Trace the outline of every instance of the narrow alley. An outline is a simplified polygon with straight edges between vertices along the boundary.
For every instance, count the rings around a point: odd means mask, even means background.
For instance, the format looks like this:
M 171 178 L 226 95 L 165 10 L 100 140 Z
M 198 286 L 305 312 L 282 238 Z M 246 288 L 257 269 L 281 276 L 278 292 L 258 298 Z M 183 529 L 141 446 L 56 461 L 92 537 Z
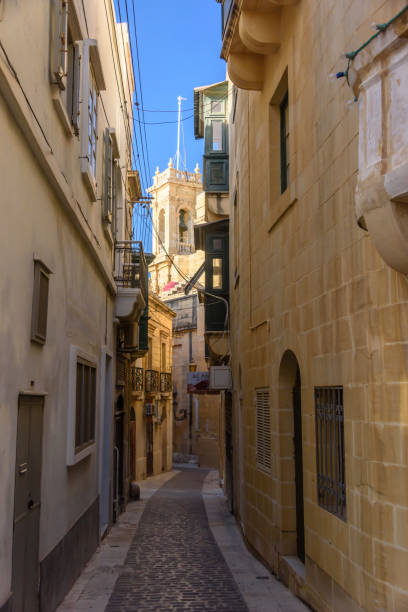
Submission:
M 70 612 L 85 610 L 113 612 L 176 611 L 180 610 L 199 611 L 207 610 L 233 612 L 301 612 L 307 608 L 263 566 L 246 549 L 234 519 L 227 509 L 226 501 L 218 484 L 218 473 L 214 470 L 194 468 L 183 468 L 142 481 L 141 500 L 129 504 L 119 522 L 105 539 L 57 611 Z

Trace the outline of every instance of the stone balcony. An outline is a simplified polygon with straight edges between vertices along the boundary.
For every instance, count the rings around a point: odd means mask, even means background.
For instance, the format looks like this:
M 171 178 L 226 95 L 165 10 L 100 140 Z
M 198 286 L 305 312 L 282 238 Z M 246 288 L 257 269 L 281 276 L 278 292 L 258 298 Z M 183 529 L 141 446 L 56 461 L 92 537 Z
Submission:
M 298 4 L 299 0 L 223 0 L 222 4 L 223 36 L 221 56 L 227 61 L 229 76 L 233 83 L 242 89 L 251 90 L 262 90 L 264 81 L 264 57 L 279 51 L 281 44 L 283 30 L 282 25 L 282 12 L 287 7 Z
M 381 33 L 354 59 L 349 79 L 359 103 L 359 170 L 356 192 L 356 215 L 360 226 L 368 231 L 378 251 L 387 264 L 398 271 L 408 275 L 408 108 L 407 104 L 408 92 L 408 11 Z

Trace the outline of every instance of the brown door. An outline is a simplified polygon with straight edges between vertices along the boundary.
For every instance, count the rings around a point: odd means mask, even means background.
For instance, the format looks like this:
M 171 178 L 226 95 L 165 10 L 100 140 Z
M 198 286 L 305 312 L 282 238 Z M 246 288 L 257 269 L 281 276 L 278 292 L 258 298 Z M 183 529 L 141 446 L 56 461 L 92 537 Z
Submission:
M 148 418 L 146 425 L 146 472 L 147 476 L 153 475 L 153 422 L 151 418 Z
M 42 435 L 42 429 L 44 398 L 40 396 L 21 395 L 19 399 L 17 429 L 16 459 L 14 505 L 13 556 L 12 578 L 13 612 L 36 612 L 39 608 L 38 586 L 39 582 L 39 536 L 41 489 Z
M 293 389 L 294 430 L 295 469 L 296 501 L 296 517 L 297 539 L 297 554 L 303 563 L 305 562 L 305 543 L 304 520 L 304 506 L 303 483 L 303 462 L 302 439 L 302 422 L 301 399 L 301 381 L 299 368 L 298 366 L 295 385 Z

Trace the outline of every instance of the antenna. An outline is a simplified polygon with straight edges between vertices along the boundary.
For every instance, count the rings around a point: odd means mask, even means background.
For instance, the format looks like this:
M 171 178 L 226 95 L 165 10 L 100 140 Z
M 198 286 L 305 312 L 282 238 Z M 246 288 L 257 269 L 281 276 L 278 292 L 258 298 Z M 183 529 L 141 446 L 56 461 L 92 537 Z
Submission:
M 187 99 L 180 96 L 179 95 L 177 99 L 178 101 L 178 136 L 177 143 L 176 164 L 176 169 L 179 170 L 180 154 L 180 138 L 181 116 L 181 104 L 183 100 L 187 100 Z

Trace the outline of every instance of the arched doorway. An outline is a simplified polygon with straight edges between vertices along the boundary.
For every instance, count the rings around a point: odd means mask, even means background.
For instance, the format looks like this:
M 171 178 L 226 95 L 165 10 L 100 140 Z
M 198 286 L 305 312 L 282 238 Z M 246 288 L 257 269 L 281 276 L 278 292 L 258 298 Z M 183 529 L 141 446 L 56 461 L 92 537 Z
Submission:
M 295 522 L 285 526 L 287 531 L 296 534 L 296 544 L 293 551 L 303 563 L 305 559 L 304 506 L 303 483 L 302 419 L 301 398 L 301 378 L 299 364 L 293 352 L 289 350 L 284 353 L 279 370 L 279 401 L 280 423 L 280 439 L 281 481 L 282 491 L 285 486 L 291 494 L 286 491 L 285 499 L 295 499 Z M 288 516 L 293 516 L 293 512 L 287 512 Z

